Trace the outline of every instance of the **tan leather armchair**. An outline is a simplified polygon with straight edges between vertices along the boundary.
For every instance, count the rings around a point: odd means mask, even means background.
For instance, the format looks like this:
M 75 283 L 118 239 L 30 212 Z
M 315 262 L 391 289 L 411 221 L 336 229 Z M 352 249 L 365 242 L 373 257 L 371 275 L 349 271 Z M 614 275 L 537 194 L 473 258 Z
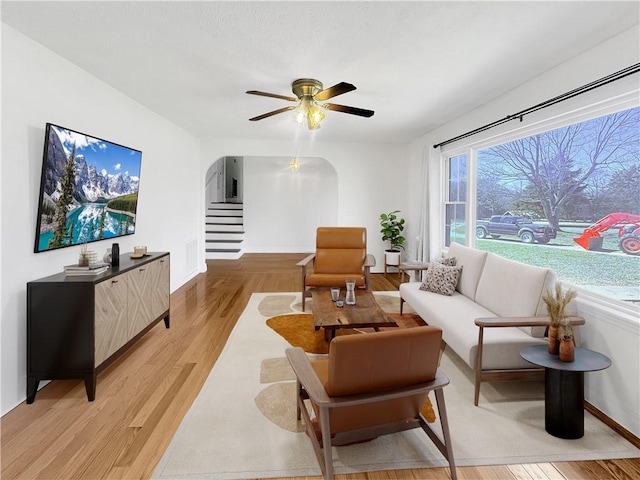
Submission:
M 355 279 L 357 287 L 369 289 L 370 268 L 375 266 L 375 258 L 367 253 L 367 233 L 364 227 L 318 227 L 316 234 L 316 252 L 296 264 L 301 267 L 302 279 L 302 310 L 305 311 L 305 299 L 310 296 L 307 287 L 331 287 L 335 286 L 344 287 L 347 279 Z M 308 269 L 310 263 L 312 268 Z
M 332 447 L 368 440 L 383 435 L 421 427 L 448 461 L 452 479 L 456 479 L 456 474 L 443 391 L 449 380 L 438 368 L 442 331 L 436 327 L 424 326 L 365 334 L 337 337 L 331 342 L 328 357 L 311 361 L 301 348 L 289 348 L 285 352 L 297 378 L 297 419 L 303 418 L 308 436 L 311 440 L 325 479 L 333 479 Z M 428 394 L 432 389 L 435 394 L 442 431 L 442 439 L 434 432 L 420 412 Z M 310 401 L 310 408 L 305 404 Z

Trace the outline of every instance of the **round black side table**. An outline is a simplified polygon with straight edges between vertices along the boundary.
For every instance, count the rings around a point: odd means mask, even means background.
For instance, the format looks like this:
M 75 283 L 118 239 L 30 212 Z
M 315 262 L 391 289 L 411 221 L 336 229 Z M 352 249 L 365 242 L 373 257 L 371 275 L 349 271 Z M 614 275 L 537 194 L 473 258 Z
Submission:
M 523 349 L 520 353 L 521 357 L 531 363 L 545 368 L 545 430 L 550 434 L 556 437 L 566 439 L 576 439 L 584 437 L 584 373 L 606 369 L 611 365 L 611 360 L 603 354 L 584 348 L 575 348 L 575 358 L 573 362 L 564 362 L 559 360 L 558 356 L 549 354 L 547 345 L 537 345 Z

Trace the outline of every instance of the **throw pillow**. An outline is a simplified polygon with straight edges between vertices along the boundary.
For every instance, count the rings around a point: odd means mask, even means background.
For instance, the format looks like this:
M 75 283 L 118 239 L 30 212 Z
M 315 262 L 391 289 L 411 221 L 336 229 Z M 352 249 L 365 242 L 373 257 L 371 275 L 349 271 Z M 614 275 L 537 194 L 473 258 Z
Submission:
M 440 264 L 433 264 L 427 271 L 423 283 L 420 288 L 420 289 L 436 293 L 443 295 L 450 296 L 454 294 L 462 270 L 462 266 L 447 266 Z
M 456 264 L 457 258 L 455 257 L 445 257 L 447 258 L 442 258 L 435 262 L 446 266 L 455 266 Z
M 429 264 L 423 273 L 423 280 L 426 279 L 426 273 L 432 265 L 436 264 L 448 266 L 456 266 L 456 257 L 448 257 L 446 258 L 442 258 L 435 261 Z M 423 281 L 420 287 L 419 286 L 420 290 L 428 290 L 424 280 Z

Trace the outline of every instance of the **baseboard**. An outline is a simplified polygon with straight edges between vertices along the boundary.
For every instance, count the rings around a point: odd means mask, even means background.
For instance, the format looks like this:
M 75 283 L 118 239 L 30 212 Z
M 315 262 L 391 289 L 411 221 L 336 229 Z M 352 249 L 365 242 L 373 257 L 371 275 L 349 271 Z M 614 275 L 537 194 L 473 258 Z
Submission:
M 636 436 L 631 432 L 591 404 L 585 401 L 584 406 L 585 410 L 601 421 L 612 429 L 617 433 L 635 446 L 635 447 L 640 448 L 640 438 Z

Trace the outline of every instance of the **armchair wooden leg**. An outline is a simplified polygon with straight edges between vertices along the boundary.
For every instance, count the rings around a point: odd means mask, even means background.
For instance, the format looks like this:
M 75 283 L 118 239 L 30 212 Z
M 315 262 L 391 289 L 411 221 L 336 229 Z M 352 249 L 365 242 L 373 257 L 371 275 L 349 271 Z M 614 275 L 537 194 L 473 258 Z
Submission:
M 331 440 L 330 425 L 328 409 L 321 409 L 320 410 L 320 419 L 319 419 L 321 427 L 323 447 L 322 447 L 324 460 L 324 467 L 323 472 L 325 480 L 333 480 L 334 476 L 333 470 L 332 447 Z
M 443 390 L 444 389 L 440 388 L 435 390 L 436 402 L 440 418 L 440 421 L 443 433 L 444 447 L 445 452 L 443 452 L 449 464 L 452 480 L 456 480 L 457 476 L 454 458 L 450 433 L 449 429 Z
M 404 314 L 403 313 L 403 307 L 404 301 L 402 297 L 400 295 L 400 315 Z

